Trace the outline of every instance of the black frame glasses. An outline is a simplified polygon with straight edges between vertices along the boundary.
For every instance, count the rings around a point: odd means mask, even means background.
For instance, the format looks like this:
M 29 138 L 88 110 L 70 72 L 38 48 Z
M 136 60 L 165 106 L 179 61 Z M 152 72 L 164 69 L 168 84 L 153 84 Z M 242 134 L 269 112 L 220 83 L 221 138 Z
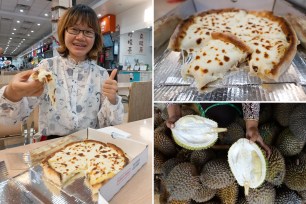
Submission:
M 83 30 L 73 27 L 70 27 L 66 28 L 66 31 L 70 34 L 74 35 L 78 35 L 81 31 L 82 32 L 84 36 L 90 38 L 94 38 L 96 34 L 94 31 L 88 30 Z

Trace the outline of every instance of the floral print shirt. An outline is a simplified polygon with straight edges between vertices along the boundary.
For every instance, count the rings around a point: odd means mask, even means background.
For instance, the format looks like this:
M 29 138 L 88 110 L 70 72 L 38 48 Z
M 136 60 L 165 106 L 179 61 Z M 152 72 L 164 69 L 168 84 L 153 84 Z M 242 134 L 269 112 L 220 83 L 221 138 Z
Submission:
M 258 121 L 259 119 L 260 108 L 260 104 L 258 103 L 242 103 L 243 115 L 245 120 L 254 120 Z
M 70 57 L 66 58 L 59 56 L 42 60 L 37 68 L 43 68 L 53 73 L 55 79 L 56 87 L 55 98 L 56 96 L 56 107 L 52 106 L 49 97 L 46 84 L 43 94 L 39 97 L 24 97 L 20 102 L 11 102 L 3 96 L 5 88 L 0 89 L 0 123 L 9 124 L 14 124 L 27 118 L 36 106 L 39 106 L 39 132 L 44 135 L 58 135 L 62 136 L 70 134 L 76 131 L 90 127 L 93 128 L 100 128 L 112 125 L 122 124 L 123 120 L 124 110 L 121 97 L 117 95 L 116 104 L 112 105 L 107 98 L 101 93 L 101 89 L 104 82 L 109 76 L 106 70 L 98 65 L 92 60 L 87 60 L 77 63 Z

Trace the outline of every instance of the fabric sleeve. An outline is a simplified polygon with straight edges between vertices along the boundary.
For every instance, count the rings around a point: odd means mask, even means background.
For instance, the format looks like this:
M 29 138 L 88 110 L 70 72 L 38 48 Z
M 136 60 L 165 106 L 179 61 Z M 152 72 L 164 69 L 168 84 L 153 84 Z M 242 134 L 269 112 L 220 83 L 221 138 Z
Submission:
M 244 120 L 254 120 L 258 121 L 259 120 L 260 104 L 258 103 L 242 103 L 242 107 L 243 111 Z
M 11 125 L 15 124 L 19 121 L 23 121 L 27 119 L 35 107 L 38 105 L 40 97 L 25 97 L 21 100 L 17 102 L 13 102 L 4 97 L 3 94 L 6 87 L 7 86 L 0 88 L 0 123 L 2 124 L 6 124 Z
M 123 123 L 124 112 L 124 108 L 122 103 L 122 99 L 121 97 L 117 95 L 116 99 L 116 103 L 115 105 L 111 104 L 107 97 L 103 95 L 102 90 L 101 92 L 101 107 L 98 113 L 99 128 L 116 125 Z M 103 78 L 101 88 L 102 89 L 102 86 L 105 80 L 109 77 L 107 72 L 106 70 L 102 76 Z
M 39 104 L 40 100 L 46 96 L 47 96 L 47 89 L 46 84 L 44 90 L 44 91 L 40 97 L 25 97 L 21 100 L 17 102 L 13 102 L 4 97 L 4 90 L 6 89 L 6 85 L 0 89 L 0 123 L 3 124 L 15 124 L 19 121 L 23 121 L 27 119 L 35 107 Z M 46 60 L 42 60 L 34 70 L 38 68 L 42 67 L 46 69 L 48 68 L 48 61 Z

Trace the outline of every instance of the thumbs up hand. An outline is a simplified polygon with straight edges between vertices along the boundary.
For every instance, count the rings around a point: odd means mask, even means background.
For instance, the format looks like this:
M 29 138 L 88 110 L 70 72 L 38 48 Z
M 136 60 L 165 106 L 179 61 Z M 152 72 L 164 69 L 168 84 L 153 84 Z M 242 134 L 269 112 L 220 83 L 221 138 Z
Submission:
M 115 105 L 116 103 L 116 97 L 118 88 L 117 81 L 113 79 L 116 77 L 117 69 L 114 69 L 109 77 L 105 82 L 102 87 L 103 96 L 104 94 L 107 97 L 111 104 Z

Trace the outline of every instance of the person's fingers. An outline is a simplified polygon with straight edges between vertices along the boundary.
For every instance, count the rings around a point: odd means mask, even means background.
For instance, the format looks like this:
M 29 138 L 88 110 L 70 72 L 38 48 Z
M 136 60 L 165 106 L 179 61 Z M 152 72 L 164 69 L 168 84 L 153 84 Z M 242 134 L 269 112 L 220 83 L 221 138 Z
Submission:
M 32 70 L 26 70 L 28 71 L 21 72 L 19 78 L 20 76 L 20 81 L 24 81 L 23 82 L 28 80 L 31 75 L 34 71 Z
M 32 94 L 32 96 L 39 96 L 43 93 L 44 89 L 45 88 L 40 88 L 42 89 L 39 89 Z
M 104 84 L 102 88 L 106 89 L 110 89 L 117 90 L 117 86 L 112 84 Z
M 166 126 L 171 129 L 175 127 L 174 123 L 171 121 L 167 120 L 166 122 Z
M 267 146 L 269 145 L 267 145 L 263 142 L 262 138 L 258 139 L 257 141 L 259 144 L 265 151 L 267 155 L 267 158 L 269 158 L 271 154 L 271 149 Z
M 110 74 L 109 79 L 114 80 L 115 77 L 117 73 L 117 69 L 115 69 L 111 72 L 111 76 Z

